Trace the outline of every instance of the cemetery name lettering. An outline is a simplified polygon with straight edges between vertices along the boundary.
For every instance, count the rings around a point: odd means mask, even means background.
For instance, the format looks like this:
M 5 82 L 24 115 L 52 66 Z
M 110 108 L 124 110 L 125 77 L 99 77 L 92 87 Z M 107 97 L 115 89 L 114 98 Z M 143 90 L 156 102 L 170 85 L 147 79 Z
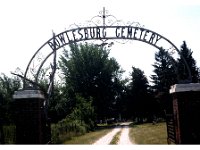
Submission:
M 158 34 L 154 32 L 144 28 L 132 26 L 96 26 L 94 27 L 85 27 L 68 30 L 65 31 L 55 36 L 47 42 L 48 44 L 52 49 L 53 51 L 54 49 L 56 50 L 68 44 L 86 40 L 93 40 L 112 39 L 122 39 L 137 40 L 145 42 L 156 46 L 157 42 L 163 38 Z

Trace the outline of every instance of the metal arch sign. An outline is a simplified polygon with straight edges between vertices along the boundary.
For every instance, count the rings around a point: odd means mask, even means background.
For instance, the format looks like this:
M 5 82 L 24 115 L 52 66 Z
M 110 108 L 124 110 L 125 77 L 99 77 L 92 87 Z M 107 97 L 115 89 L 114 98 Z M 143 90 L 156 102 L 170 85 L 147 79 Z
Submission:
M 144 28 L 132 26 L 94 26 L 92 27 L 87 27 L 77 28 L 69 30 L 67 30 L 57 35 L 46 42 L 52 49 L 52 50 L 56 49 L 57 50 L 62 47 L 68 44 L 82 41 L 91 40 L 101 40 L 106 39 L 104 40 L 115 39 L 119 39 L 136 40 L 144 42 L 149 44 L 157 48 L 161 48 L 156 43 L 161 40 L 166 40 L 166 38 L 155 32 Z M 172 44 L 171 42 L 167 40 L 168 42 Z
M 138 22 L 133 22 L 137 24 L 133 25 L 133 23 L 132 23 L 128 25 L 119 25 L 119 21 L 112 15 L 106 15 L 106 13 L 105 8 L 104 8 L 101 15 L 96 16 L 92 18 L 91 20 L 95 19 L 95 17 L 103 19 L 102 20 L 102 24 L 96 23 L 93 21 L 92 25 L 81 27 L 75 24 L 76 27 L 72 28 L 73 29 L 66 30 L 56 35 L 55 35 L 41 46 L 35 53 L 29 62 L 27 66 L 26 70 L 24 74 L 24 78 L 23 82 L 25 88 L 25 83 L 27 78 L 27 74 L 30 68 L 30 66 L 34 59 L 44 47 L 48 47 L 52 50 L 42 61 L 39 66 L 36 75 L 35 80 L 36 84 L 38 81 L 38 77 L 42 67 L 49 57 L 54 54 L 56 56 L 55 52 L 59 49 L 67 45 L 83 41 L 92 40 L 99 40 L 102 42 L 104 42 L 108 40 L 135 40 L 143 42 L 153 46 L 158 49 L 162 48 L 166 49 L 162 44 L 164 43 L 168 45 L 167 49 L 172 53 L 177 52 L 183 59 L 185 63 L 188 74 L 189 74 L 188 81 L 191 82 L 191 73 L 187 63 L 185 59 L 181 55 L 181 54 L 176 46 L 169 40 L 163 36 L 151 30 L 145 28 L 141 26 Z M 115 21 L 113 21 L 113 23 L 109 23 L 111 24 L 106 23 L 106 18 L 110 18 L 108 17 L 113 17 Z

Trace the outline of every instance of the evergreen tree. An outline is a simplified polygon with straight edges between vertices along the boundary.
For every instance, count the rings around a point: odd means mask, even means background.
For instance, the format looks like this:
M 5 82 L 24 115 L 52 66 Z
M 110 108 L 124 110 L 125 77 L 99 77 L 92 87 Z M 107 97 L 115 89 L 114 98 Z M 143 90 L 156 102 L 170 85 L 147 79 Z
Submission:
M 181 57 L 177 60 L 178 62 L 178 71 L 179 79 L 183 82 L 187 81 L 189 76 L 189 73 L 188 73 L 186 65 L 183 59 L 184 58 L 187 63 L 190 70 L 191 71 L 192 81 L 194 83 L 198 82 L 198 69 L 196 65 L 196 61 L 194 59 L 192 55 L 193 53 L 187 46 L 186 42 L 184 40 L 183 43 L 181 46 L 180 53 L 182 57 Z
M 167 109 L 168 111 L 168 107 L 172 105 L 170 100 L 171 98 L 169 92 L 170 86 L 178 82 L 177 77 L 177 72 L 178 74 L 177 68 L 177 64 L 176 62 L 170 55 L 167 51 L 161 48 L 158 52 L 155 53 L 155 61 L 156 61 L 153 66 L 154 68 L 154 70 L 153 70 L 155 74 L 151 76 L 151 77 L 153 84 L 152 89 L 153 87 L 154 92 L 154 96 L 159 105 L 161 114 L 161 117 L 164 117 L 166 112 Z
M 149 100 L 148 90 L 148 81 L 143 71 L 138 68 L 132 67 L 133 71 L 132 69 L 131 77 L 131 81 L 129 85 L 129 101 L 127 106 L 128 108 L 128 110 L 133 117 L 138 119 L 138 122 L 143 122 L 143 118 L 144 118 L 147 112 L 148 100 Z
M 150 77 L 154 81 L 152 81 L 154 85 L 153 86 L 154 90 L 158 91 L 159 92 L 168 92 L 169 90 L 171 85 L 175 84 L 177 82 L 176 73 L 176 66 L 175 61 L 170 55 L 167 51 L 161 48 L 158 52 L 155 53 L 155 59 L 156 61 L 153 66 L 154 68 L 153 72 L 156 73 Z

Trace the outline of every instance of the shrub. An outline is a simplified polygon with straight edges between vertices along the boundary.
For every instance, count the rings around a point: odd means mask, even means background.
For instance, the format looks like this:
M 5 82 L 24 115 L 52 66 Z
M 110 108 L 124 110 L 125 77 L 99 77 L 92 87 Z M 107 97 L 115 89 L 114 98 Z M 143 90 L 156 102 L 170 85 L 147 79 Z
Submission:
M 72 112 L 64 119 L 60 121 L 56 124 L 54 124 L 51 126 L 52 130 L 52 143 L 61 143 L 65 140 L 71 139 L 72 137 L 82 135 L 89 131 L 94 129 L 95 125 L 94 121 L 95 119 L 94 109 L 92 105 L 92 100 L 87 100 L 83 98 L 77 94 L 75 98 L 76 104 Z
M 52 136 L 52 143 L 57 144 L 61 143 L 65 140 L 70 140 L 72 137 L 81 135 L 85 134 L 87 130 L 86 129 L 86 125 L 85 123 L 80 121 L 81 120 L 73 120 L 69 118 L 66 118 L 62 120 L 56 124 L 54 124 L 51 126 Z

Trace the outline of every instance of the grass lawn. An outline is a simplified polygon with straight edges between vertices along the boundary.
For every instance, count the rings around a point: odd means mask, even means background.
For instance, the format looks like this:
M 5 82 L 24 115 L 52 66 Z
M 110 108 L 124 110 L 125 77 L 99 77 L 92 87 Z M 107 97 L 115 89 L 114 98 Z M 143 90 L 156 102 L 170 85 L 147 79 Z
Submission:
M 151 123 L 144 124 L 138 125 L 131 125 L 129 136 L 130 136 L 130 140 L 134 143 L 135 142 L 137 144 L 167 144 L 167 132 L 166 123 L 164 122 L 162 123 L 158 123 L 154 125 Z
M 66 141 L 62 144 L 92 144 L 100 138 L 105 135 L 113 129 L 114 128 L 106 128 L 102 129 L 99 129 L 93 132 L 85 133 L 87 134 L 80 136 L 71 138 L 73 139 L 71 140 Z

